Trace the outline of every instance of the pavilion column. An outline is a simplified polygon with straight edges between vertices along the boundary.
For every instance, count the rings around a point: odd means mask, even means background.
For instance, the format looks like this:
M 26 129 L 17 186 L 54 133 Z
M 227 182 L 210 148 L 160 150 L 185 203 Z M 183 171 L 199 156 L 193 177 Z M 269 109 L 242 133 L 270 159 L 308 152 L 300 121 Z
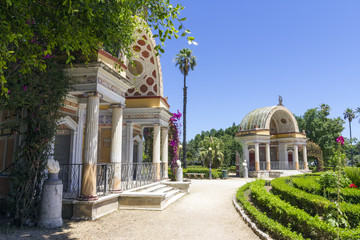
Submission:
M 295 165 L 295 170 L 299 170 L 299 165 L 298 150 L 298 145 L 294 145 L 294 151 Z
M 100 95 L 96 92 L 87 93 L 86 121 L 85 128 L 85 136 L 84 147 L 82 180 L 81 191 L 81 195 L 79 200 L 90 201 L 95 200 L 98 198 L 96 194 L 96 170 L 97 164 L 98 142 L 98 129 L 99 109 Z
M 155 166 L 156 172 L 155 170 L 156 176 L 156 181 L 160 181 L 160 124 L 154 124 L 154 130 L 153 149 L 153 163 Z
M 248 144 L 245 143 L 244 145 L 243 152 L 244 156 L 244 160 L 246 160 L 246 162 L 248 165 L 248 167 L 250 167 L 249 164 L 249 157 Z
M 306 145 L 303 145 L 303 154 L 304 166 L 304 170 L 308 170 L 307 155 L 307 149 Z
M 123 106 L 120 104 L 113 104 L 112 106 L 111 104 L 112 110 L 112 124 L 111 147 L 110 160 L 114 165 L 114 181 L 113 192 L 121 192 L 121 173 L 122 151 L 122 136 L 123 114 Z
M 271 167 L 270 152 L 270 143 L 266 143 L 266 169 L 267 171 L 271 171 Z
M 162 162 L 164 166 L 164 178 L 167 179 L 168 179 L 168 128 L 166 127 L 167 128 L 162 128 Z
M 260 171 L 259 155 L 259 143 L 255 143 L 255 171 Z

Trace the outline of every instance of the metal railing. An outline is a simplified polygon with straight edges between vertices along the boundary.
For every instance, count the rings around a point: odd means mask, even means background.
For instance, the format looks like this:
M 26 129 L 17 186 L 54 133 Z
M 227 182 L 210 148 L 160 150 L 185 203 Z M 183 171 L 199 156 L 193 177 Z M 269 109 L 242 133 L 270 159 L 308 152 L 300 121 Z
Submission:
M 78 197 L 79 197 L 81 188 L 81 186 L 82 164 L 60 164 L 60 171 L 58 175 L 59 179 L 61 179 L 63 184 L 63 198 L 66 199 L 74 199 Z
M 97 163 L 96 174 L 96 186 L 97 196 L 105 196 L 111 193 L 113 189 L 115 170 L 121 172 L 121 190 L 126 190 L 146 185 L 156 181 L 156 164 L 150 163 L 128 163 L 120 164 L 120 167 L 113 163 Z M 61 179 L 63 183 L 63 199 L 75 199 L 79 197 L 81 193 L 81 187 L 83 164 L 61 164 L 60 166 L 59 179 Z M 165 163 L 160 163 L 160 179 L 165 178 Z
M 121 188 L 122 190 L 126 190 L 146 185 L 156 181 L 156 164 L 150 163 L 137 163 L 133 164 L 122 164 L 121 171 Z
M 295 162 L 293 161 L 288 162 L 278 161 L 272 161 L 270 162 L 271 170 L 295 170 Z M 260 170 L 266 170 L 266 161 L 260 161 L 259 164 Z M 249 167 L 249 171 L 255 171 L 255 162 L 250 162 Z M 304 169 L 304 163 L 303 161 L 299 161 L 299 169 Z
M 166 163 L 162 162 L 160 164 L 160 178 L 161 180 L 165 178 L 165 164 Z
M 97 196 L 103 196 L 107 195 L 113 190 L 114 182 L 115 163 L 98 163 L 97 166 L 97 177 L 96 175 L 97 183 Z

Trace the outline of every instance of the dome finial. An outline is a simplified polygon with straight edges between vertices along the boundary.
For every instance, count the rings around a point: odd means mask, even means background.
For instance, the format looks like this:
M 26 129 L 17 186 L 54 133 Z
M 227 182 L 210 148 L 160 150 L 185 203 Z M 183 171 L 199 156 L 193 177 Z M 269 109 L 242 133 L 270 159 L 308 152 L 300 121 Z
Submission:
M 278 99 L 279 101 L 278 107 L 279 106 L 283 106 L 282 102 L 283 102 L 282 96 L 280 94 Z

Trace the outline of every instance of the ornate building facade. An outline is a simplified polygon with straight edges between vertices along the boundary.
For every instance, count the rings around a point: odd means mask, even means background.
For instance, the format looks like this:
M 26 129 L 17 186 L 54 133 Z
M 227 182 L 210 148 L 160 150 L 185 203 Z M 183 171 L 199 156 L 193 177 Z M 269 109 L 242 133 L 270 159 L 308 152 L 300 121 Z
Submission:
M 263 171 L 268 172 L 272 170 L 291 170 L 308 169 L 307 163 L 306 142 L 306 136 L 304 132 L 300 132 L 294 115 L 286 108 L 282 104 L 281 96 L 279 100 L 279 105 L 267 107 L 259 108 L 247 114 L 241 122 L 239 131 L 236 133 L 236 137 L 243 145 L 243 153 L 244 159 L 247 163 L 250 171 L 257 172 Z M 299 162 L 299 149 L 301 149 L 303 158 Z

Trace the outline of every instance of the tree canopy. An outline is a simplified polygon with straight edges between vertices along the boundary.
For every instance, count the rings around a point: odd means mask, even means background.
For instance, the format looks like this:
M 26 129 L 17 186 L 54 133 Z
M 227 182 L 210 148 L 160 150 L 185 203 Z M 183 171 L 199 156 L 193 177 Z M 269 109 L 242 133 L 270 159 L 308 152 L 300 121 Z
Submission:
M 328 115 L 330 114 L 331 108 L 325 104 L 321 104 L 319 108 L 315 108 L 307 110 L 303 116 L 295 116 L 300 130 L 305 130 L 307 137 L 313 142 L 320 146 L 323 152 L 324 162 L 325 164 L 329 164 L 332 158 L 334 149 L 335 149 L 337 144 L 336 139 L 340 135 L 344 128 L 343 126 L 344 122 L 340 117 L 336 118 L 329 118 Z
M 211 136 L 216 138 L 220 140 L 222 144 L 220 149 L 224 156 L 224 160 L 223 164 L 224 166 L 235 165 L 235 156 L 236 152 L 242 153 L 242 147 L 240 143 L 234 138 L 235 134 L 238 130 L 238 126 L 234 123 L 231 127 L 226 128 L 225 130 L 221 129 L 218 130 L 212 129 L 209 131 L 203 131 L 199 134 L 196 135 L 194 139 L 190 140 L 188 144 L 188 150 L 191 154 L 193 156 L 193 160 L 199 158 L 200 153 L 199 149 L 201 148 L 200 142 L 207 138 Z
M 99 0 L 64 0 L 60 1 L 46 0 L 8 0 L 0 2 L 0 83 L 2 87 L 2 94 L 7 93 L 6 81 L 4 71 L 20 61 L 22 62 L 20 70 L 22 74 L 29 73 L 34 68 L 44 71 L 46 67 L 45 57 L 55 53 L 65 55 L 68 63 L 75 61 L 77 52 L 87 57 L 100 48 L 104 48 L 117 58 L 120 52 L 124 54 L 131 55 L 130 47 L 134 40 L 134 31 L 138 28 L 143 26 L 154 31 L 154 36 L 162 43 L 173 37 L 185 36 L 191 32 L 183 27 L 182 21 L 186 18 L 180 18 L 180 12 L 185 8 L 178 4 L 174 6 L 167 0 L 127 0 L 121 1 L 111 0 L 107 1 Z M 155 49 L 164 52 L 161 45 L 157 45 Z M 188 41 L 193 43 L 194 37 L 188 36 Z

